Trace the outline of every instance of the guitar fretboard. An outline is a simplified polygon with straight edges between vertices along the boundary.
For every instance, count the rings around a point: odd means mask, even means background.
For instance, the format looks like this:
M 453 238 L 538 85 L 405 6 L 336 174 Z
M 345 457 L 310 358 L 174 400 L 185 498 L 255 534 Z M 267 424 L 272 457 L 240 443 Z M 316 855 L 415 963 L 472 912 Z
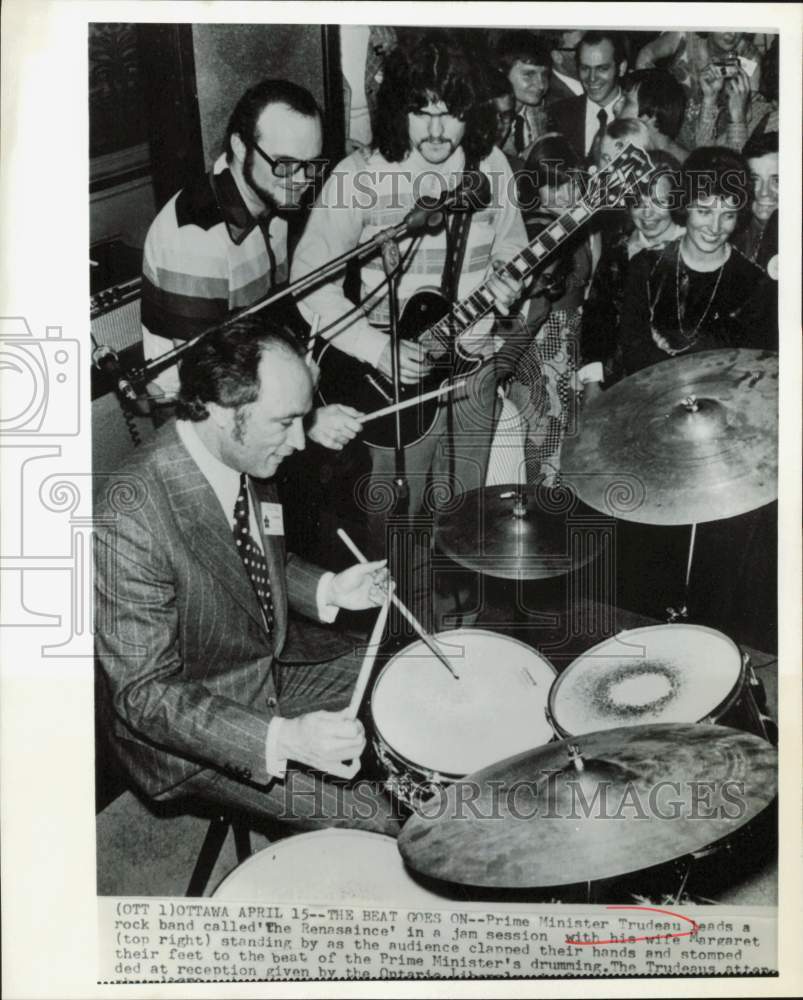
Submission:
M 590 206 L 585 199 L 581 199 L 575 206 L 554 221 L 510 261 L 504 265 L 504 271 L 518 282 L 523 281 L 553 253 L 563 242 L 586 222 L 596 209 Z M 447 315 L 423 334 L 419 341 L 431 353 L 433 347 L 447 349 L 454 339 L 494 308 L 494 297 L 486 282 L 464 299 L 457 303 Z M 423 339 L 432 337 L 431 346 Z

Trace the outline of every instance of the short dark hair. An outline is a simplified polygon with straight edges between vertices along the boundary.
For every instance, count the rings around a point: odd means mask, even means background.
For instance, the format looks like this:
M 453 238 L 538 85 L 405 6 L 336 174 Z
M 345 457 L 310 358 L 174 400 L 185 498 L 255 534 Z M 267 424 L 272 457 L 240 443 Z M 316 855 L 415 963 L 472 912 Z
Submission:
M 683 164 L 681 200 L 681 219 L 685 219 L 685 213 L 692 204 L 701 198 L 717 197 L 734 200 L 741 214 L 747 211 L 752 197 L 752 191 L 747 164 L 741 155 L 728 148 L 715 146 L 699 147 L 691 152 Z
M 209 412 L 206 404 L 211 402 L 223 407 L 233 409 L 256 401 L 260 392 L 259 366 L 263 353 L 271 351 L 303 359 L 303 351 L 299 342 L 290 330 L 259 313 L 242 318 L 224 329 L 214 331 L 202 339 L 185 357 L 179 367 L 180 388 L 176 409 L 178 418 L 199 422 L 208 418 Z
M 502 32 L 497 41 L 494 51 L 495 61 L 500 70 L 507 76 L 517 61 L 547 68 L 551 66 L 551 48 L 547 39 L 537 36 L 530 31 L 510 29 Z
M 622 32 L 614 31 L 606 31 L 591 30 L 586 32 L 575 47 L 575 54 L 579 64 L 580 51 L 583 46 L 596 46 L 607 40 L 613 46 L 613 57 L 617 67 L 623 61 L 629 60 L 627 37 Z
M 377 99 L 377 111 L 374 126 L 375 147 L 390 162 L 401 162 L 410 152 L 408 114 L 419 111 L 432 101 L 442 101 L 451 114 L 465 121 L 466 127 L 462 145 L 467 158 L 481 160 L 490 153 L 495 138 L 496 116 L 479 70 L 474 67 L 460 41 L 446 31 L 436 30 L 426 33 L 410 52 L 400 46 L 388 55 Z
M 671 139 L 675 139 L 680 130 L 686 105 L 686 95 L 683 87 L 673 75 L 666 70 L 660 69 L 643 69 L 629 73 L 623 82 L 623 88 L 628 91 L 638 86 L 639 116 L 655 117 L 657 129 L 662 134 Z
M 759 135 L 752 135 L 742 149 L 742 155 L 746 161 L 750 159 L 760 158 L 766 155 L 779 152 L 779 140 L 777 132 L 764 132 Z
M 530 151 L 524 166 L 523 173 L 529 176 L 536 190 L 544 186 L 551 188 L 558 188 L 576 176 L 582 168 L 582 160 L 570 143 L 563 135 L 556 133 L 547 133 L 536 140 Z
M 279 79 L 266 79 L 252 87 L 242 95 L 230 116 L 226 131 L 224 144 L 227 159 L 230 161 L 233 154 L 231 139 L 236 133 L 247 145 L 255 141 L 257 121 L 266 107 L 275 104 L 285 105 L 292 111 L 305 117 L 321 117 L 321 112 L 314 97 L 308 90 L 290 81 Z

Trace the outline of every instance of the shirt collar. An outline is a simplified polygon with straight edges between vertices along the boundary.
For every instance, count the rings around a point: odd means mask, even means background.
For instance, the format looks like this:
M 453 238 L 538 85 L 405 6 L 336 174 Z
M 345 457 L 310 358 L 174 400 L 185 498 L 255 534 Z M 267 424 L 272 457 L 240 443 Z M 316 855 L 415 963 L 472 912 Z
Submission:
M 239 190 L 226 160 L 225 154 L 221 154 L 211 170 L 211 183 L 220 211 L 232 242 L 239 246 L 258 223 L 249 210 Z
M 613 120 L 613 107 L 621 95 L 621 88 L 618 86 L 613 94 L 605 105 L 598 105 L 587 97 L 586 100 L 587 115 L 592 115 L 596 119 L 599 112 L 604 109 L 608 115 L 608 121 Z
M 176 420 L 176 428 L 179 438 L 209 484 L 220 503 L 229 524 L 233 524 L 233 513 L 239 492 L 240 474 L 235 470 L 224 464 L 211 453 L 199 437 L 192 421 L 184 420 Z

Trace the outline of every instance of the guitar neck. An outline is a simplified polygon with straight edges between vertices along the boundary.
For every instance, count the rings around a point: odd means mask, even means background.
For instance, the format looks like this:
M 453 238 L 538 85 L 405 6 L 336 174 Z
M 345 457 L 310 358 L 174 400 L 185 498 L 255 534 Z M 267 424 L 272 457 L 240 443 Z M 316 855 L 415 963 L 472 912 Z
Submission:
M 517 282 L 523 281 L 552 253 L 571 235 L 584 224 L 596 209 L 591 207 L 585 199 L 581 199 L 574 207 L 555 220 L 510 261 L 504 265 L 504 271 Z M 433 338 L 434 345 L 447 349 L 459 335 L 491 310 L 494 305 L 494 297 L 486 282 L 467 297 L 456 304 L 445 318 L 428 329 L 424 336 Z

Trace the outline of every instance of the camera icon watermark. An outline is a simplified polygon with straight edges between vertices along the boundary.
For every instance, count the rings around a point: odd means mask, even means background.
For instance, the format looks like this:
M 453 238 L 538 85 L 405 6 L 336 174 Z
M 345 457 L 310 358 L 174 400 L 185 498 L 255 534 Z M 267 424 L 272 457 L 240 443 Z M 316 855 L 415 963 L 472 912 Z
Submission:
M 65 437 L 78 435 L 80 430 L 80 346 L 79 341 L 63 339 L 60 326 L 46 326 L 44 339 L 34 336 L 25 317 L 0 317 L 0 396 L 3 402 L 0 417 L 0 436 L 32 435 Z

